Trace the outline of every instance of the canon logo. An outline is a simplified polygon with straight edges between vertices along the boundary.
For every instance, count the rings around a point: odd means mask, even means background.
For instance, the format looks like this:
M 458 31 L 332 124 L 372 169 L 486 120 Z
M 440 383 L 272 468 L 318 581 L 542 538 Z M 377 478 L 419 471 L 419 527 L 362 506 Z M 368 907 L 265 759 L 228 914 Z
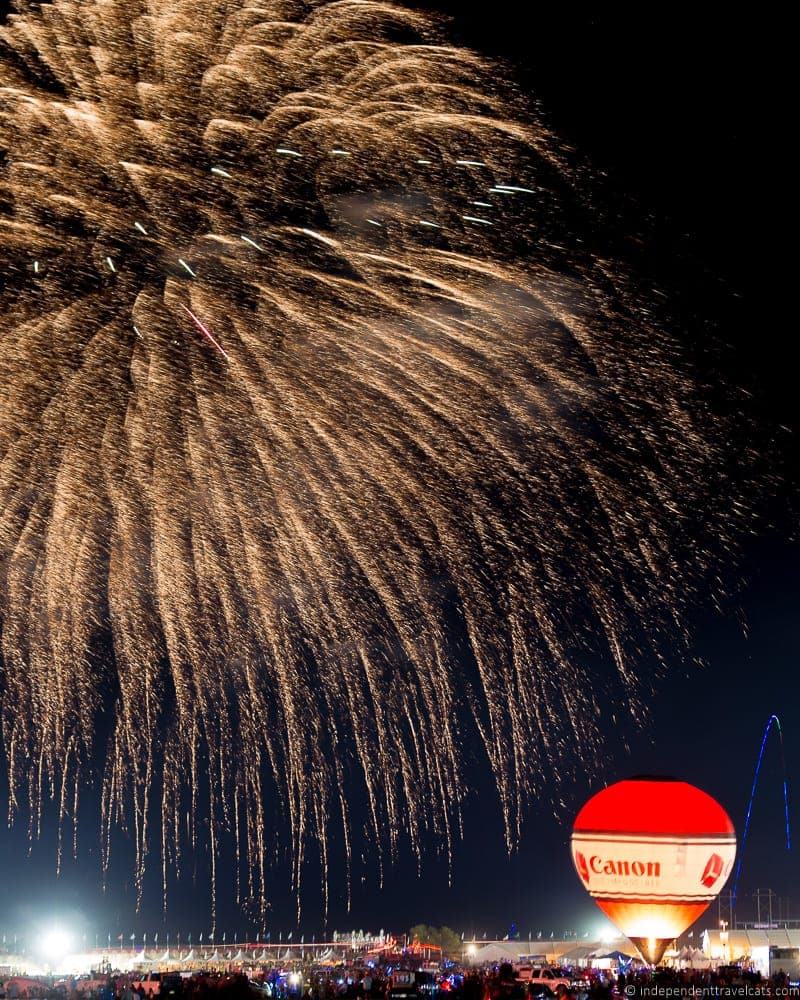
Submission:
M 598 855 L 593 855 L 588 858 L 579 851 L 575 851 L 575 862 L 578 873 L 584 883 L 589 884 L 592 874 L 597 875 L 624 877 L 632 877 L 661 878 L 661 861 L 634 861 L 614 859 L 605 859 Z M 711 860 L 704 875 L 704 883 L 709 876 L 714 874 Z
M 724 866 L 724 862 L 722 858 L 719 854 L 713 853 L 707 862 L 701 877 L 701 881 L 704 886 L 711 888 L 716 882 L 722 874 Z
M 660 862 L 650 861 L 634 861 L 610 859 L 606 861 L 596 854 L 589 858 L 589 868 L 592 873 L 617 876 L 630 876 L 654 878 L 660 878 L 661 868 Z

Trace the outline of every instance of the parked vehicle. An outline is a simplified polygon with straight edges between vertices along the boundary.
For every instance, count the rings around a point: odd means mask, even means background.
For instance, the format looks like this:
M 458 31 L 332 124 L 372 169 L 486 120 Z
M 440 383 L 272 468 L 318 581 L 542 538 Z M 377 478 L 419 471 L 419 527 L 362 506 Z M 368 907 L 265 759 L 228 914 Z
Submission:
M 531 988 L 543 987 L 555 994 L 559 986 L 568 991 L 571 987 L 572 981 L 570 977 L 564 975 L 558 970 L 551 969 L 546 967 L 534 967 L 530 967 L 530 973 L 524 980 Z M 518 974 L 518 978 L 524 978 Z M 522 969 L 518 970 L 521 974 Z

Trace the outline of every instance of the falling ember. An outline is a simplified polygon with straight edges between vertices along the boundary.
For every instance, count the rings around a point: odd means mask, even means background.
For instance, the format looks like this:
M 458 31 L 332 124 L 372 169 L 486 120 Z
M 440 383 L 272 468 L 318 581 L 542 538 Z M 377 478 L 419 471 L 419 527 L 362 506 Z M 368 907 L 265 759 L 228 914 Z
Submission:
M 263 904 L 275 845 L 290 846 L 296 887 L 311 844 L 326 869 L 331 830 L 340 829 L 349 853 L 360 835 L 349 816 L 365 800 L 368 837 L 393 858 L 403 842 L 419 853 L 434 837 L 449 851 L 460 832 L 465 734 L 477 731 L 494 774 L 509 847 L 517 841 L 527 800 L 567 776 L 569 759 L 591 764 L 602 744 L 602 709 L 613 699 L 639 718 L 649 685 L 640 654 L 678 633 L 693 582 L 713 571 L 716 547 L 728 548 L 739 513 L 723 473 L 726 430 L 705 407 L 675 342 L 648 319 L 619 268 L 587 251 L 595 221 L 585 193 L 548 132 L 524 114 L 495 66 L 448 44 L 431 16 L 380 0 L 124 0 L 57 0 L 20 6 L 0 30 L 1 239 L 4 305 L 0 315 L 0 708 L 12 819 L 28 797 L 31 835 L 40 831 L 43 800 L 55 800 L 64 823 L 96 760 L 103 759 L 103 866 L 120 825 L 135 837 L 139 893 L 148 857 L 160 849 L 165 892 L 189 845 L 236 853 L 240 893 Z M 235 359 L 237 379 L 225 378 L 210 350 L 188 350 L 176 327 L 183 311 L 215 352 Z M 103 711 L 115 721 L 108 752 L 95 739 Z
M 224 356 L 227 361 L 230 360 L 228 355 L 224 350 L 221 345 L 214 337 L 204 324 L 200 321 L 194 313 L 185 306 L 182 305 L 182 309 L 188 314 L 197 328 L 205 339 L 209 341 L 218 352 Z

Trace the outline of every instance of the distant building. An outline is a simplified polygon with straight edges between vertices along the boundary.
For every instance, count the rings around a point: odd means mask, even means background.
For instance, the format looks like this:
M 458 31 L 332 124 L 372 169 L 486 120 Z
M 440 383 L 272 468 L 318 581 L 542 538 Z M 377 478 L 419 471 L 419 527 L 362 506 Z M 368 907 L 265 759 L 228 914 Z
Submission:
M 707 930 L 703 932 L 703 950 L 714 964 L 745 963 L 751 965 L 766 976 L 782 971 L 794 979 L 800 978 L 800 929 L 771 928 L 757 929 Z

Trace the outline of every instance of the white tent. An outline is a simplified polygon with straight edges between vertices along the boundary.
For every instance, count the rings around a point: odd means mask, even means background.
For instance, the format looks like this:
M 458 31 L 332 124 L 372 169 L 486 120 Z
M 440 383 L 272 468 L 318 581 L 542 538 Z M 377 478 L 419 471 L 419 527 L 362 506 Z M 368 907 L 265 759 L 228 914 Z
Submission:
M 594 945 L 577 945 L 564 951 L 560 957 L 560 961 L 566 965 L 579 965 L 579 966 L 591 964 L 588 960 L 597 956 Z
M 680 968 L 691 969 L 708 969 L 711 965 L 711 961 L 701 949 L 696 948 L 686 945 L 679 951 L 675 961 Z
M 470 963 L 474 965 L 487 965 L 508 962 L 512 963 L 517 962 L 522 953 L 518 942 L 497 942 L 488 943 L 478 948 L 468 956 Z

